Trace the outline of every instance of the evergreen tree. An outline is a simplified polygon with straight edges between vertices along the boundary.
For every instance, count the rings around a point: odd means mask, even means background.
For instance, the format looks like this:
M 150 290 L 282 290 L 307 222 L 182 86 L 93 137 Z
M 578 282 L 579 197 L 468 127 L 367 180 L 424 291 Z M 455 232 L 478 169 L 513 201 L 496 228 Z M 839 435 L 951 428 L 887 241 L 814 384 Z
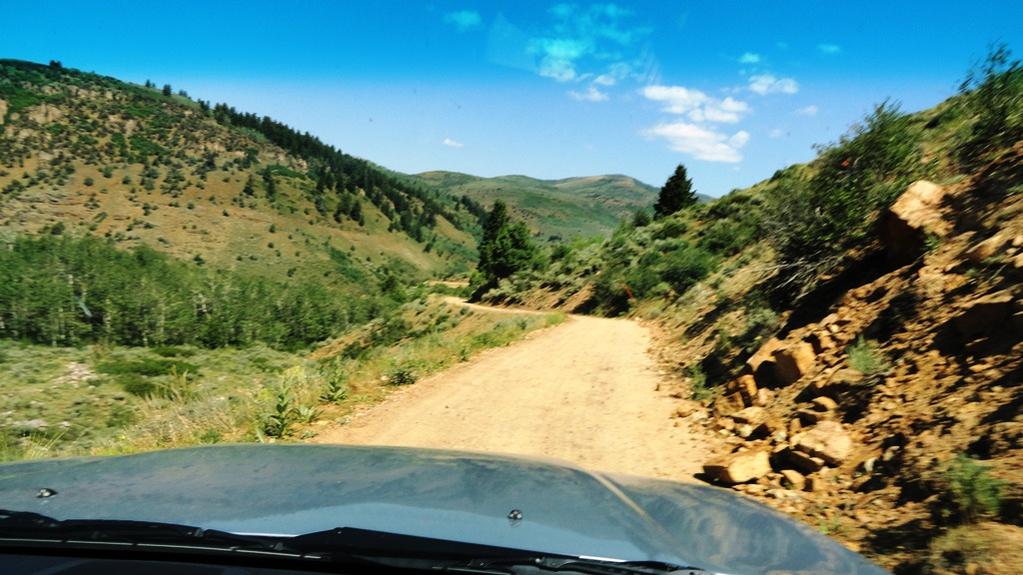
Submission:
M 497 200 L 488 214 L 479 249 L 480 255 L 478 269 L 485 282 L 484 289 L 491 287 L 499 280 L 510 276 L 514 273 L 528 268 L 533 264 L 537 251 L 530 238 L 529 232 L 524 223 L 513 221 L 508 212 L 507 207 L 502 201 Z
M 170 84 L 166 84 L 163 86 L 162 93 L 163 95 L 168 97 L 172 95 L 172 89 Z
M 250 196 L 254 196 L 255 192 L 254 181 L 252 176 L 250 173 L 243 189 L 243 194 Z
M 277 191 L 275 182 L 271 171 L 269 167 L 264 170 L 262 175 L 267 199 L 271 201 L 275 199 Z
M 692 184 L 692 180 L 688 178 L 685 167 L 680 163 L 660 191 L 659 196 L 654 208 L 657 217 L 664 217 L 675 213 L 682 209 L 695 204 L 697 200 Z

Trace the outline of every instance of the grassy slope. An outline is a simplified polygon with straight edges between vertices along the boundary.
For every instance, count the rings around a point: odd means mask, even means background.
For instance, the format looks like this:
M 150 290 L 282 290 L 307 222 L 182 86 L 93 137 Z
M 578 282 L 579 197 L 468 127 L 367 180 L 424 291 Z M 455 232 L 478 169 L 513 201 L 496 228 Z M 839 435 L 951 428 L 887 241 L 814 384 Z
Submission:
M 6 96 L 7 113 L 0 128 L 0 189 L 9 189 L 0 195 L 0 236 L 36 231 L 60 222 L 71 233 L 92 233 L 112 237 L 125 246 L 141 242 L 185 259 L 203 258 L 209 265 L 279 278 L 326 278 L 342 287 L 390 264 L 419 277 L 466 270 L 473 256 L 475 239 L 440 217 L 433 234 L 437 237 L 429 252 L 405 233 L 388 231 L 389 220 L 362 195 L 365 227 L 345 217 L 338 223 L 331 216 L 336 200 L 328 196 L 326 216 L 317 213 L 311 195 L 315 186 L 306 161 L 288 154 L 255 132 L 223 126 L 201 113 L 197 104 L 181 96 L 163 97 L 159 92 L 97 76 L 65 71 L 58 73 L 42 68 L 40 82 Z M 112 152 L 123 135 L 130 151 L 150 143 L 160 147 L 166 154 L 146 160 L 160 173 L 149 185 L 143 185 L 144 165 L 139 156 L 131 158 Z M 270 201 L 265 195 L 261 173 L 267 166 L 276 166 L 277 199 Z M 359 273 L 350 273 L 331 256 L 331 247 L 348 254 Z M 61 177 L 56 159 L 66 158 L 74 172 Z M 200 166 L 211 152 L 217 167 L 202 175 Z M 250 176 L 255 180 L 255 196 L 249 197 L 241 193 Z M 176 170 L 184 180 L 176 187 L 171 180 Z M 242 159 L 252 150 L 255 161 L 248 165 Z M 17 181 L 24 184 L 12 192 L 8 186 Z
M 260 438 L 263 417 L 274 412 L 275 392 L 286 386 L 291 397 L 292 425 L 285 439 L 314 435 L 318 422 L 343 419 L 357 407 L 382 400 L 394 387 L 386 382 L 399 371 L 417 379 L 468 358 L 484 349 L 508 344 L 531 331 L 562 321 L 562 315 L 512 317 L 451 306 L 436 298 L 420 298 L 408 304 L 391 318 L 371 323 L 306 354 L 285 353 L 262 347 L 210 350 L 187 347 L 146 349 L 95 345 L 79 349 L 26 345 L 0 339 L 0 423 L 7 433 L 0 435 L 0 460 L 94 453 L 117 453 L 225 441 L 254 441 Z M 178 394 L 171 397 L 141 397 L 125 389 L 138 380 Z M 183 371 L 144 376 L 142 366 L 156 362 L 178 362 Z M 339 382 L 345 396 L 329 402 L 321 398 L 330 379 Z M 400 328 L 387 337 L 388 326 Z
M 617 225 L 620 220 L 638 209 L 648 209 L 656 199 L 657 189 L 627 176 L 611 175 L 570 178 L 559 180 L 542 180 L 516 175 L 486 178 L 453 172 L 435 171 L 418 174 L 418 178 L 453 195 L 465 195 L 487 206 L 499 198 L 507 203 L 515 216 L 527 222 L 531 229 L 542 237 L 555 236 L 566 238 L 605 235 Z

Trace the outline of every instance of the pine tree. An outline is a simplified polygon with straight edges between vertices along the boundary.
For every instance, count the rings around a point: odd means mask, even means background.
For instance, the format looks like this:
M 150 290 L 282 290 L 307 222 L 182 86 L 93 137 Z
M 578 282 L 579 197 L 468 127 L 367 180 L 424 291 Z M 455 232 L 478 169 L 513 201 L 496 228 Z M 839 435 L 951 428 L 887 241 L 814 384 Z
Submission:
M 168 97 L 172 95 L 172 88 L 170 84 L 166 84 L 163 86 L 162 93 L 163 95 Z
M 688 178 L 685 167 L 680 163 L 660 191 L 658 200 L 654 207 L 656 217 L 664 217 L 675 213 L 682 209 L 693 205 L 698 201 L 692 186 L 692 180 Z
M 479 249 L 480 255 L 478 269 L 486 283 L 484 287 L 493 286 L 499 280 L 510 276 L 515 272 L 529 268 L 533 264 L 537 251 L 530 238 L 529 232 L 524 223 L 513 221 L 508 212 L 506 204 L 496 200 L 488 215 Z
M 255 192 L 254 181 L 252 175 L 250 174 L 247 180 L 243 189 L 243 194 L 250 196 L 254 196 Z

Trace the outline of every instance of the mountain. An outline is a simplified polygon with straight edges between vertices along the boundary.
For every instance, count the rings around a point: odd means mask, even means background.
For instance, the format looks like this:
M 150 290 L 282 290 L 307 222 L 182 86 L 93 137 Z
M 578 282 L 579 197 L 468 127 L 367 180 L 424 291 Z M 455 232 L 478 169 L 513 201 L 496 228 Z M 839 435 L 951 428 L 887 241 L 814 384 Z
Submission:
M 657 188 L 630 177 L 622 175 L 609 175 L 569 178 L 557 180 L 542 180 L 519 175 L 485 178 L 456 172 L 432 171 L 418 174 L 414 177 L 426 184 L 455 196 L 464 196 L 486 206 L 499 199 L 508 204 L 512 214 L 526 223 L 534 233 L 545 238 L 570 238 L 608 235 L 624 218 L 630 217 L 636 210 L 650 210 L 657 197 Z
M 288 282 L 319 281 L 338 289 L 364 292 L 366 278 L 382 278 L 394 273 L 406 279 L 466 272 L 474 259 L 477 218 L 449 196 L 399 178 L 369 162 L 351 156 L 269 118 L 242 113 L 226 105 L 193 100 L 169 87 L 141 86 L 90 73 L 20 61 L 0 60 L 0 238 L 36 232 L 101 235 L 123 249 L 144 244 L 172 256 L 209 267 Z

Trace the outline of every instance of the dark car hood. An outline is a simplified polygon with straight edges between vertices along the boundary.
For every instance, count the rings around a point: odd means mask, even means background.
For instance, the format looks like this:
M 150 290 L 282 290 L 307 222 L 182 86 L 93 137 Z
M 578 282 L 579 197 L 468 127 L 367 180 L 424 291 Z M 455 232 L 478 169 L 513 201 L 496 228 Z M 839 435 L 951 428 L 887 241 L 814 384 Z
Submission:
M 886 572 L 802 524 L 726 490 L 705 486 L 591 473 L 559 462 L 492 455 L 402 448 L 293 445 L 240 445 L 168 450 L 128 456 L 35 461 L 0 465 L 0 508 L 41 513 L 60 519 L 125 519 L 179 523 L 243 533 L 299 534 L 339 527 L 354 527 L 553 553 L 673 562 L 734 575 L 790 573 L 877 574 Z M 58 492 L 50 498 L 35 497 L 42 487 Z M 507 519 L 513 508 L 523 513 L 520 522 Z

